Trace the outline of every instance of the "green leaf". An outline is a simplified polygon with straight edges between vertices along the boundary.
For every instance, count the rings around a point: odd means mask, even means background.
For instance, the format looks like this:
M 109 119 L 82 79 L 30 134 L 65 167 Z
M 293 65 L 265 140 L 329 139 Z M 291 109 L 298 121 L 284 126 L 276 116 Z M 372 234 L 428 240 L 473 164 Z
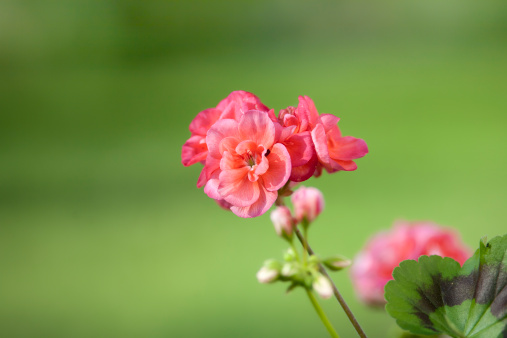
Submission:
M 393 272 L 394 279 L 386 284 L 385 295 L 387 302 L 386 309 L 390 315 L 396 319 L 399 326 L 416 334 L 431 335 L 442 333 L 455 337 L 472 337 L 476 338 L 507 337 L 507 234 L 502 237 L 496 237 L 487 244 L 485 239 L 481 240 L 479 248 L 469 260 L 461 267 L 454 259 L 437 256 L 421 256 L 418 261 L 410 260 L 403 261 Z

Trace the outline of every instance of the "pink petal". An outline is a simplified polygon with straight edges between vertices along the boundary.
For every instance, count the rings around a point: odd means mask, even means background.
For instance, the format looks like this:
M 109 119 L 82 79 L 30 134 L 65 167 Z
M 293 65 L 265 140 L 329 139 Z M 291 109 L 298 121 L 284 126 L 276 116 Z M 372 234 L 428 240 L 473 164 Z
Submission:
M 267 111 L 269 117 L 272 122 L 277 123 L 278 123 L 278 118 L 277 120 L 276 116 L 274 112 L 274 109 L 269 109 L 271 110 Z M 252 109 L 263 111 L 265 110 L 254 108 Z
M 199 135 L 194 135 L 188 139 L 182 147 L 182 164 L 185 166 L 189 166 L 194 164 L 205 160 L 208 152 L 204 137 Z
M 292 167 L 301 166 L 305 164 L 316 154 L 310 132 L 302 132 L 304 133 L 295 134 L 286 139 L 283 143 L 289 153 L 292 163 L 291 162 Z
M 288 138 L 292 135 L 293 135 L 297 127 L 295 126 L 290 126 L 288 127 L 282 127 L 281 133 L 279 139 L 278 137 L 278 142 L 281 143 L 282 143 Z
M 216 170 L 220 170 L 220 164 L 221 160 L 218 158 L 212 157 L 212 156 L 208 154 L 208 156 L 206 159 L 206 163 L 204 168 L 206 172 L 206 177 L 209 181 L 210 178 Z
M 222 158 L 220 161 L 220 168 L 223 172 L 225 170 L 240 169 L 245 168 L 245 162 L 242 157 L 237 155 L 235 152 L 231 153 L 227 151 L 226 151 L 222 154 Z
M 275 128 L 275 132 L 274 143 L 280 142 L 279 141 L 282 137 L 282 133 L 284 128 L 282 126 L 279 122 L 274 122 L 273 124 Z
M 233 206 L 231 207 L 231 211 L 235 214 L 240 217 L 247 218 L 256 217 L 261 215 L 267 211 L 273 204 L 278 196 L 278 193 L 275 191 L 266 191 L 260 184 L 260 192 L 258 200 L 250 206 L 243 207 Z
M 262 176 L 265 188 L 269 191 L 274 191 L 280 189 L 287 181 L 290 175 L 291 171 L 291 160 L 289 154 L 284 145 L 278 143 L 273 146 L 270 153 L 267 157 L 269 161 L 269 169 Z
M 259 198 L 259 184 L 256 182 L 251 182 L 247 176 L 249 171 L 248 166 L 240 169 L 235 169 L 222 171 L 219 178 L 220 181 L 218 191 L 223 198 L 225 200 L 235 206 L 244 207 L 251 205 Z
M 233 152 L 235 152 L 235 149 L 240 141 L 239 140 L 238 138 L 234 137 L 226 137 L 222 139 L 219 144 L 219 150 L 220 154 L 223 154 L 224 151 Z
M 327 139 L 325 131 L 323 125 L 319 123 L 314 128 L 311 133 L 315 148 L 317 154 L 319 159 L 323 163 L 329 163 L 330 159 L 327 143 Z
M 235 148 L 235 152 L 238 154 L 242 155 L 248 152 L 253 153 L 253 154 L 256 153 L 258 146 L 258 144 L 257 143 L 253 141 L 248 140 L 246 141 L 239 142 Z
M 208 180 L 204 188 L 204 192 L 206 193 L 208 197 L 218 200 L 222 199 L 222 198 L 218 191 L 219 181 L 219 177 L 221 170 L 219 169 L 212 172 L 211 176 L 208 176 Z
M 274 142 L 275 136 L 275 128 L 273 123 L 270 119 L 267 113 L 259 111 L 252 110 L 245 113 L 240 119 L 239 126 L 239 130 L 240 138 L 244 140 L 249 140 L 253 141 L 259 145 L 262 145 L 266 148 L 271 148 Z
M 291 171 L 291 175 L 289 178 L 290 181 L 296 182 L 300 182 L 304 181 L 308 179 L 313 175 L 314 175 L 316 171 L 316 167 L 318 163 L 318 159 L 316 155 L 311 159 L 304 165 L 296 167 L 293 167 Z
M 342 170 L 349 171 L 353 171 L 357 169 L 357 164 L 353 161 L 347 161 L 337 160 L 336 162 L 344 169 Z
M 324 164 L 324 168 L 325 168 L 327 172 L 332 173 L 338 171 L 353 171 L 357 169 L 357 164 L 353 161 L 349 160 L 351 161 L 334 160 L 332 159 L 329 164 Z
M 311 128 L 315 127 L 319 121 L 319 114 L 316 108 L 312 99 L 307 96 L 299 96 L 298 113 L 307 118 Z
M 197 187 L 200 188 L 204 186 L 207 182 L 206 175 L 206 170 L 204 166 L 203 169 L 202 169 L 197 182 Z
M 269 108 L 264 105 L 257 96 L 251 93 L 244 91 L 233 91 L 223 100 L 216 106 L 218 110 L 222 111 L 221 119 L 233 119 L 238 120 L 246 111 L 251 110 L 257 110 L 267 112 L 269 111 Z
M 191 123 L 189 129 L 193 134 L 197 134 L 203 136 L 205 136 L 207 132 L 211 127 L 220 117 L 221 112 L 215 108 L 212 108 L 201 111 L 197 115 Z
M 216 109 L 222 109 L 222 113 L 220 117 L 222 119 L 229 119 L 238 120 L 242 113 L 241 114 L 238 108 L 237 110 L 237 106 L 235 102 L 231 102 L 231 101 L 224 102 L 225 100 L 221 102 L 220 102 Z
M 255 174 L 258 175 L 262 175 L 266 173 L 270 166 L 270 163 L 268 159 L 265 155 L 267 152 L 267 150 L 262 149 L 264 147 L 260 146 L 260 150 L 262 150 L 258 152 L 258 157 L 260 158 L 260 162 L 257 158 L 257 166 L 255 169 Z
M 225 120 L 220 120 L 215 123 L 208 132 L 206 137 L 206 141 L 208 148 L 209 154 L 214 157 L 219 158 L 221 157 L 220 148 L 220 143 L 224 138 L 228 137 L 232 137 L 239 138 L 238 126 L 238 122 L 230 119 L 223 119 Z
M 342 136 L 341 135 L 341 134 L 337 125 L 337 124 L 340 119 L 334 115 L 330 114 L 322 114 L 321 116 L 320 114 L 320 119 L 327 133 L 331 130 L 333 130 L 333 136 L 338 137 Z
M 330 157 L 337 160 L 351 160 L 356 159 L 362 157 L 368 153 L 368 148 L 365 141 L 351 136 L 342 137 L 335 140 L 334 141 L 332 146 L 329 150 Z

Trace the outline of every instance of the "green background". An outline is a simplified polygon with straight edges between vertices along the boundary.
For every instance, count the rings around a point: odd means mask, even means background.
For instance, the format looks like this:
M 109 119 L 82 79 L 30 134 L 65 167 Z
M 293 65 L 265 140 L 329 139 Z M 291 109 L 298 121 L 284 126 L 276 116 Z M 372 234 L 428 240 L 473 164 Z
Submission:
M 286 246 L 275 234 L 268 215 L 246 221 L 220 209 L 195 185 L 200 169 L 198 165 L 186 169 L 181 163 L 181 146 L 190 135 L 188 125 L 199 111 L 214 106 L 234 90 L 251 91 L 275 111 L 297 103 L 298 94 L 312 97 L 320 113 L 339 115 L 342 133 L 366 139 L 371 153 L 357 161 L 359 169 L 310 179 L 305 185 L 318 187 L 325 194 L 326 208 L 310 231 L 310 243 L 320 255 L 342 254 L 352 258 L 374 232 L 388 228 L 396 219 L 429 220 L 458 229 L 466 243 L 475 247 L 481 236 L 505 234 L 505 203 L 507 199 L 507 6 L 505 2 L 430 1 L 395 2 L 291 1 L 22 1 L 0 1 L 0 330 L 5 337 L 325 337 L 327 333 L 301 290 L 285 295 L 285 284 L 260 285 L 254 275 L 266 258 L 280 258 Z M 370 337 L 386 337 L 394 321 L 381 311 L 368 309 L 356 301 L 347 272 L 334 274 L 334 279 Z M 354 337 L 353 329 L 333 299 L 322 303 L 341 337 Z

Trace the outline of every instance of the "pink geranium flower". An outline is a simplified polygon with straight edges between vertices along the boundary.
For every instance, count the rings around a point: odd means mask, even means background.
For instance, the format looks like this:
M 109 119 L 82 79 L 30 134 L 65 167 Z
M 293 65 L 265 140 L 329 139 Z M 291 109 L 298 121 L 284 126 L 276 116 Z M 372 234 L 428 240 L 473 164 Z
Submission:
M 368 149 L 364 140 L 349 136 L 342 136 L 340 131 L 337 125 L 339 118 L 331 114 L 325 114 L 319 115 L 312 100 L 306 96 L 300 96 L 299 99 L 298 111 L 304 111 L 304 114 L 308 117 L 312 138 L 318 158 L 317 173 L 318 177 L 323 167 L 330 173 L 342 170 L 349 171 L 356 170 L 357 166 L 353 160 L 362 157 L 368 153 Z
M 460 241 L 459 236 L 453 230 L 442 228 L 432 223 L 426 222 L 415 223 L 399 222 L 394 225 L 391 231 L 379 233 L 369 240 L 365 247 L 355 258 L 351 270 L 351 275 L 356 292 L 360 299 L 370 305 L 385 305 L 384 288 L 387 282 L 392 279 L 392 273 L 401 261 L 408 259 L 416 260 L 422 255 L 439 255 L 445 257 L 450 257 L 462 264 L 473 254 L 470 249 Z
M 204 191 L 208 196 L 217 200 L 224 200 L 232 205 L 230 209 L 237 215 L 241 217 L 255 217 L 267 212 L 278 196 L 277 190 L 284 186 L 288 180 L 291 172 L 291 161 L 289 153 L 283 144 L 276 142 L 276 128 L 274 123 L 267 112 L 252 110 L 240 116 L 238 121 L 231 119 L 218 120 L 207 133 L 206 141 L 208 148 L 208 153 L 205 169 L 207 182 Z
M 189 166 L 199 162 L 204 164 L 208 154 L 208 147 L 206 141 L 206 136 L 208 131 L 216 121 L 223 119 L 233 119 L 238 120 L 246 111 L 254 109 L 261 111 L 269 112 L 273 120 L 275 118 L 274 113 L 260 101 L 258 97 L 251 93 L 243 91 L 234 91 L 219 103 L 216 108 L 211 108 L 201 111 L 190 124 L 189 129 L 191 133 L 191 137 L 186 141 L 182 148 L 182 165 Z M 198 180 L 197 186 L 202 187 L 206 182 L 206 177 L 203 170 Z

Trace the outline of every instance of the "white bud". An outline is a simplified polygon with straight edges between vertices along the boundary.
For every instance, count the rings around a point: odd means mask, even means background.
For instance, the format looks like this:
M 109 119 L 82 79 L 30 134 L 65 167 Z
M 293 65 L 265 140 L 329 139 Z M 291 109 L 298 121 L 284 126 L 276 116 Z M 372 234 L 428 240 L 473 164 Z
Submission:
M 330 257 L 324 260 L 323 263 L 325 266 L 334 271 L 338 271 L 348 267 L 352 264 L 352 261 L 342 256 L 336 256 Z
M 315 279 L 312 284 L 313 289 L 317 292 L 321 298 L 326 299 L 330 298 L 333 295 L 333 291 L 332 286 L 328 278 L 320 274 Z
M 282 268 L 281 272 L 282 276 L 287 277 L 289 277 L 295 275 L 298 271 L 298 270 L 295 264 L 291 263 L 285 263 Z
M 278 270 L 264 266 L 257 272 L 256 276 L 259 282 L 262 283 L 269 283 L 275 281 L 277 278 L 279 273 Z

